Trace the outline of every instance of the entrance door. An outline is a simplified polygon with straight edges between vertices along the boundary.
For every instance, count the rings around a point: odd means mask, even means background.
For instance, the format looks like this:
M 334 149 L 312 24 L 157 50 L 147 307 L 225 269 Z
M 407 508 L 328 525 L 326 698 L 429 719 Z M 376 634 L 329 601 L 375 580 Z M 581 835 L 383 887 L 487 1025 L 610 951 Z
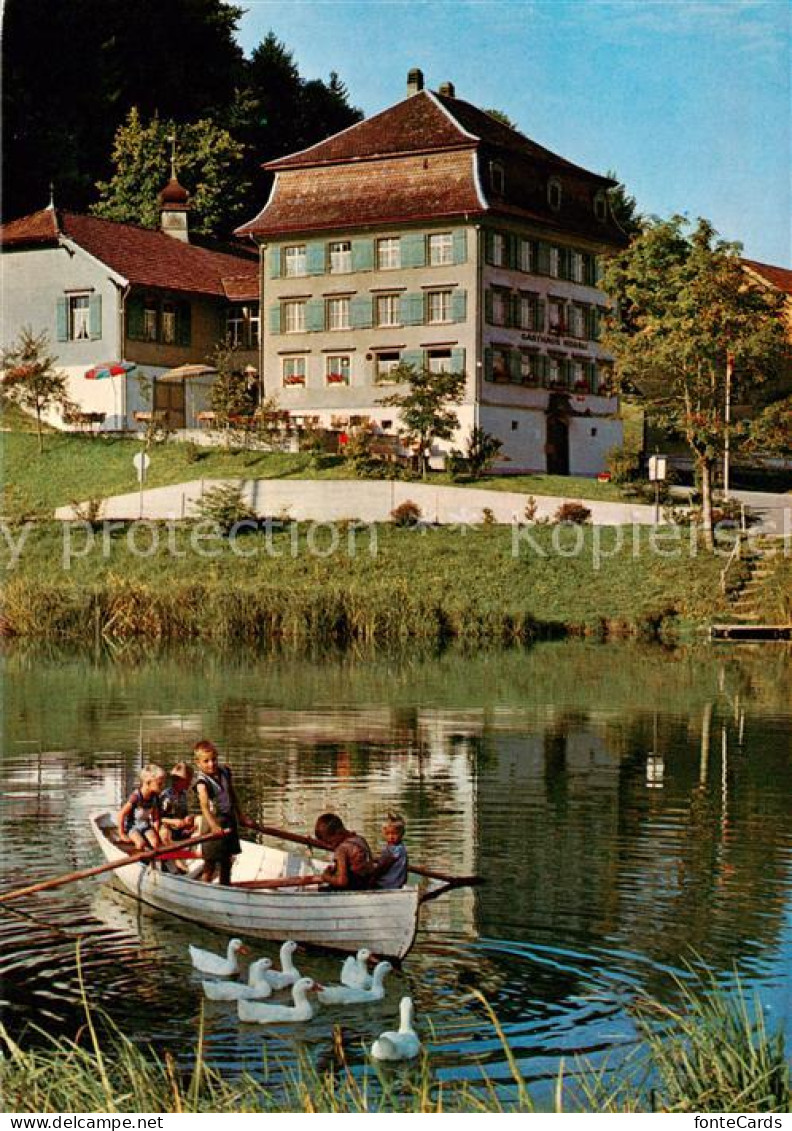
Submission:
M 557 413 L 548 413 L 546 427 L 546 461 L 548 474 L 569 475 L 569 429 L 567 416 Z
M 185 390 L 183 381 L 176 382 L 155 382 L 154 388 L 153 405 L 154 412 L 163 412 L 167 428 L 182 429 L 186 426 L 185 397 Z

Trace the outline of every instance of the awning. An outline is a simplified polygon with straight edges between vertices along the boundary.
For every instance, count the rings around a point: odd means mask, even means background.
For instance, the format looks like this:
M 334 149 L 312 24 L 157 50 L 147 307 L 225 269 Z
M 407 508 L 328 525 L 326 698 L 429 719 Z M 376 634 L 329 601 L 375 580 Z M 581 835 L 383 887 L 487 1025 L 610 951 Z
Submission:
M 136 364 L 128 361 L 121 361 L 117 362 L 110 362 L 97 364 L 85 372 L 85 378 L 89 380 L 96 380 L 118 376 L 122 376 L 136 368 Z
M 216 368 L 206 364 L 186 364 L 170 370 L 155 379 L 160 383 L 175 383 L 184 380 L 207 376 L 214 376 L 218 372 Z

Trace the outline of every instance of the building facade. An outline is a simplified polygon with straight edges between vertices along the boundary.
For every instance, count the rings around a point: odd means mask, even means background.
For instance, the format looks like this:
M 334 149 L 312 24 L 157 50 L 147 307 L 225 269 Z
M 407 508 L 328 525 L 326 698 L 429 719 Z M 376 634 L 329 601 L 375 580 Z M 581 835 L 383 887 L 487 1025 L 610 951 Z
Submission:
M 397 412 L 378 403 L 387 394 L 405 389 L 393 375 L 400 364 L 464 372 L 466 379 L 459 433 L 448 446 L 462 447 L 473 426 L 479 426 L 502 441 L 498 468 L 591 475 L 602 470 L 608 450 L 622 441 L 617 401 L 610 391 L 610 360 L 598 343 L 605 298 L 597 288 L 597 256 L 626 242 L 608 208 L 607 191 L 612 182 L 564 160 L 456 96 L 450 83 L 436 93 L 424 90 L 421 72 L 412 71 L 406 100 L 304 151 L 268 164 L 275 177 L 270 199 L 257 217 L 237 232 L 254 238 L 262 250 L 262 313 L 266 321 L 261 368 L 266 392 L 291 412 L 315 415 L 322 426 L 343 426 L 354 418 L 369 419 L 383 435 L 399 432 Z
M 194 426 L 198 412 L 207 407 L 211 377 L 173 383 L 158 381 L 169 369 L 186 364 L 208 362 L 221 341 L 230 340 L 240 348 L 239 364 L 257 366 L 260 346 L 258 257 L 253 249 L 243 245 L 231 249 L 193 243 L 187 228 L 187 194 L 174 178 L 161 194 L 162 226 L 156 231 L 49 207 L 0 227 L 4 291 L 3 345 L 8 347 L 24 325 L 47 332 L 60 369 L 67 374 L 68 395 L 83 417 L 94 415 L 103 430 L 135 429 L 146 412 L 160 412 L 174 429 Z M 85 377 L 94 367 L 123 360 L 135 364 L 130 373 L 97 380 Z M 55 412 L 49 422 L 61 427 L 76 426 Z

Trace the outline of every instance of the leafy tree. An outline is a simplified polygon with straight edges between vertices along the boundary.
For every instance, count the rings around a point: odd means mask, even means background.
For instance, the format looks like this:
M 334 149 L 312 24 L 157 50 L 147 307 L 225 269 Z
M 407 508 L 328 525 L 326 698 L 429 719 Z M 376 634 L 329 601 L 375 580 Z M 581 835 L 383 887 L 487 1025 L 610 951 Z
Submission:
M 516 123 L 512 120 L 508 114 L 501 110 L 496 108 L 492 108 L 485 111 L 486 113 L 497 121 L 506 126 L 519 132 L 519 128 Z
M 30 326 L 23 326 L 15 343 L 4 351 L 2 358 L 3 373 L 3 394 L 25 411 L 34 413 L 36 419 L 39 454 L 44 451 L 43 430 L 43 415 L 53 408 L 68 412 L 73 407 L 66 390 L 66 374 L 54 367 L 58 357 L 49 352 L 49 340 L 46 331 L 35 334 Z
M 162 121 L 156 116 L 146 125 L 137 109 L 132 107 L 123 125 L 116 132 L 113 148 L 114 174 L 109 181 L 96 183 L 102 199 L 90 209 L 94 214 L 117 221 L 135 223 L 151 228 L 159 227 L 160 207 L 158 194 L 170 178 L 171 137 L 175 137 L 179 180 L 190 193 L 190 230 L 206 234 L 230 230 L 240 219 L 249 185 L 244 179 L 242 167 L 243 147 L 226 131 L 207 119 L 178 126 L 173 120 Z
M 427 368 L 401 364 L 394 372 L 394 378 L 409 385 L 409 392 L 393 394 L 378 401 L 380 405 L 399 408 L 406 439 L 417 447 L 422 475 L 425 479 L 428 465 L 428 454 L 435 439 L 450 439 L 459 425 L 458 417 L 451 406 L 461 403 L 464 393 L 466 378 L 463 372 L 434 372 Z
M 792 456 L 792 396 L 789 396 L 767 407 L 746 429 L 746 448 L 751 451 L 778 456 Z
M 468 436 L 464 454 L 460 451 L 453 449 L 449 457 L 448 466 L 453 475 L 457 476 L 467 473 L 474 479 L 478 479 L 487 472 L 497 457 L 503 445 L 499 439 L 476 424 Z
M 634 384 L 661 424 L 676 429 L 687 440 L 702 488 L 702 516 L 705 540 L 712 547 L 712 493 L 714 470 L 723 456 L 726 429 L 724 424 L 728 358 L 732 360 L 731 395 L 733 403 L 758 406 L 777 393 L 776 379 L 781 370 L 786 343 L 780 314 L 783 297 L 751 283 L 741 265 L 738 246 L 718 239 L 710 223 L 701 219 L 690 232 L 685 218 L 678 216 L 649 223 L 627 250 L 607 260 L 603 286 L 615 302 L 615 312 L 608 322 L 603 344 L 614 354 L 620 381 Z

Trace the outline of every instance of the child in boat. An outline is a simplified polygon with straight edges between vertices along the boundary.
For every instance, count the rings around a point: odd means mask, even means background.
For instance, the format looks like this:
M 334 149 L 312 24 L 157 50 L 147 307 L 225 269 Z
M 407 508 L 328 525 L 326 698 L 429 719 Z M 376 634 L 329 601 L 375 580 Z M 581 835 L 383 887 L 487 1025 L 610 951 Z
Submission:
M 219 883 L 230 884 L 233 859 L 241 850 L 237 827 L 248 823 L 241 810 L 234 788 L 230 767 L 220 764 L 217 748 L 209 740 L 201 740 L 193 747 L 197 771 L 193 787 L 200 806 L 206 832 L 226 831 L 226 835 L 221 839 L 204 843 L 202 850 L 204 862 L 200 879 L 206 882 L 212 882 L 219 871 Z
M 162 841 L 160 834 L 161 821 L 159 802 L 159 796 L 165 785 L 166 776 L 164 771 L 159 765 L 149 764 L 140 771 L 139 786 L 131 795 L 119 812 L 117 822 L 120 839 L 126 842 L 131 841 L 138 850 L 161 847 Z
M 188 813 L 189 790 L 193 777 L 192 767 L 186 762 L 180 761 L 174 765 L 170 773 L 171 785 L 163 791 L 160 797 L 161 825 L 161 837 L 167 843 L 189 838 L 194 832 L 195 818 Z
M 315 837 L 333 851 L 333 862 L 322 874 L 322 881 L 334 889 L 363 890 L 371 888 L 374 874 L 374 861 L 370 847 L 365 839 L 354 832 L 346 829 L 341 819 L 336 814 L 324 813 L 317 819 L 315 827 Z
M 408 872 L 408 856 L 406 847 L 403 842 L 406 826 L 404 819 L 399 813 L 389 813 L 381 828 L 385 841 L 374 870 L 374 887 L 378 889 L 399 889 L 406 884 Z

